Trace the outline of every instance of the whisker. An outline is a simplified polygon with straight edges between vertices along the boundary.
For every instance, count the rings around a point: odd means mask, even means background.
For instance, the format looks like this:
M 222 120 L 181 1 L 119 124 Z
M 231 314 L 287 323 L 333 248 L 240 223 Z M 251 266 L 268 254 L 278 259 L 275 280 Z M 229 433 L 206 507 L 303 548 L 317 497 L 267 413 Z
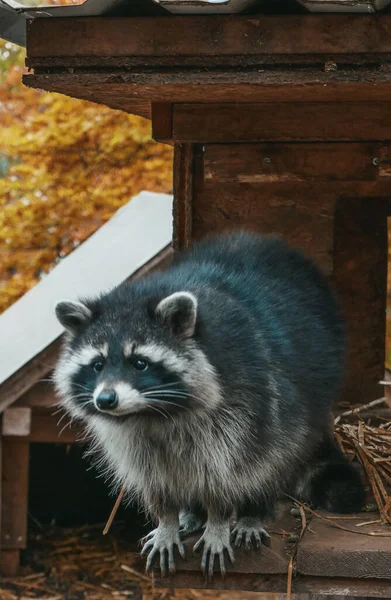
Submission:
M 161 385 L 151 386 L 142 391 L 144 392 L 153 391 L 153 390 L 166 388 L 170 386 L 173 387 L 182 385 L 182 383 L 180 382 L 171 382 L 173 383 L 159 384 Z
M 73 383 L 72 386 L 77 387 L 90 393 L 91 393 L 91 390 L 85 386 L 81 384 L 77 383 Z
M 153 406 L 151 406 L 149 407 L 155 411 L 160 414 L 167 419 L 168 417 L 167 413 L 164 412 Z
M 64 413 L 60 418 L 57 423 L 57 427 L 61 424 L 62 420 L 67 416 L 67 414 L 65 411 Z
M 58 437 L 60 437 L 63 432 L 64 432 L 67 427 L 71 428 L 72 422 L 72 420 L 69 421 L 69 422 L 65 424 L 63 428 L 62 428 L 58 434 Z
M 186 407 L 176 403 L 167 401 L 168 400 L 162 400 L 158 398 L 154 398 L 153 397 L 149 398 L 151 399 L 155 402 L 157 402 L 164 405 L 170 405 L 183 410 L 186 411 L 190 412 L 188 408 L 189 407 Z
M 163 394 L 170 395 L 168 394 L 180 396 L 189 397 L 189 393 L 185 391 L 166 389 L 157 389 L 151 391 L 141 392 L 143 396 L 144 395 L 147 396 L 151 394 Z

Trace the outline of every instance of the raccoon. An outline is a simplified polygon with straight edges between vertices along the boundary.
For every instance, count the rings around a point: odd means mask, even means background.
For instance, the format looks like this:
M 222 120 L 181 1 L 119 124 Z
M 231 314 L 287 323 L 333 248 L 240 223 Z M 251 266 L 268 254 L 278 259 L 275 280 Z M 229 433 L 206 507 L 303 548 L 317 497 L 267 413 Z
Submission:
M 209 237 L 179 254 L 167 270 L 121 286 L 97 298 L 57 304 L 56 315 L 67 332 L 66 342 L 54 374 L 55 384 L 66 408 L 73 417 L 83 421 L 116 485 L 125 487 L 157 523 L 157 527 L 143 540 L 143 554 L 147 556 L 147 571 L 159 557 L 162 574 L 175 571 L 174 549 L 184 556 L 183 537 L 202 530 L 194 550 L 202 550 L 201 569 L 211 576 L 217 564 L 224 575 L 226 555 L 234 561 L 233 546 L 260 547 L 271 542 L 263 521 L 273 516 L 277 500 L 288 493 L 316 506 L 340 513 L 358 511 L 364 502 L 364 487 L 359 473 L 347 462 L 334 441 L 330 426 L 330 407 L 341 391 L 345 368 L 345 326 L 333 292 L 315 264 L 281 239 L 241 231 Z M 231 531 L 231 517 L 236 514 L 236 524 Z

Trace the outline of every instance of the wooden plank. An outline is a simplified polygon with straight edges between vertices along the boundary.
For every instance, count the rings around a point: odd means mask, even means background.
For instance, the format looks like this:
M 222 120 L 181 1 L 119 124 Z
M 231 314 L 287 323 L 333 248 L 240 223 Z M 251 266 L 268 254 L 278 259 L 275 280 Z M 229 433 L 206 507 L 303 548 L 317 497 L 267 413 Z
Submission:
M 23 437 L 8 436 L 4 436 L 4 440 L 9 440 L 24 443 L 63 443 L 67 444 L 72 443 L 77 443 L 83 440 L 85 436 L 82 426 L 78 423 L 74 423 L 70 427 L 70 417 L 63 412 L 56 414 L 54 409 L 44 409 L 34 409 L 32 413 L 31 424 L 31 430 L 29 434 Z
M 2 436 L 26 436 L 30 434 L 31 430 L 31 411 L 30 407 L 12 407 L 7 409 L 3 412 L 2 425 Z
M 192 221 L 193 174 L 194 166 L 194 147 L 190 144 L 175 144 L 174 149 L 174 193 L 173 216 L 174 220 L 173 243 L 174 250 L 181 249 L 187 247 L 191 241 Z
M 382 146 L 376 143 L 360 143 L 356 144 L 342 143 L 315 144 L 311 143 L 297 144 L 270 143 L 266 144 L 243 144 L 238 146 L 230 144 L 209 144 L 205 145 L 204 173 L 205 180 L 212 180 L 216 182 L 249 183 L 267 184 L 278 182 L 286 182 L 360 180 L 374 181 L 378 176 L 383 176 L 389 164 L 380 170 L 377 157 L 382 156 L 386 165 L 386 157 L 391 156 L 391 146 Z
M 360 535 L 339 529 L 319 518 L 313 518 L 311 522 L 311 532 L 306 532 L 298 547 L 296 561 L 298 572 L 304 575 L 327 577 L 338 577 L 384 579 L 391 578 L 391 537 L 377 537 L 363 534 L 374 531 L 390 536 L 390 529 L 388 525 L 375 524 L 359 527 Z M 352 530 L 357 529 L 355 525 L 360 522 L 349 519 L 338 520 L 338 525 Z M 373 521 L 379 518 L 377 513 L 364 515 L 362 521 Z
M 245 573 L 249 574 L 259 573 L 271 575 L 287 573 L 289 558 L 289 546 L 287 546 L 286 539 L 288 535 L 296 533 L 301 530 L 301 523 L 290 514 L 290 505 L 284 502 L 278 506 L 277 513 L 277 517 L 275 521 L 267 521 L 265 525 L 271 536 L 271 544 L 269 548 L 255 549 L 247 551 L 243 548 L 235 548 L 235 561 L 233 565 L 226 563 L 227 573 Z M 200 572 L 201 554 L 194 555 L 192 551 L 195 542 L 199 539 L 199 535 L 195 535 L 185 540 L 186 560 L 178 556 L 177 566 L 178 571 L 194 572 Z
M 35 88 L 62 93 L 70 96 L 104 104 L 110 107 L 138 114 L 134 109 L 134 100 L 148 102 L 236 102 L 286 102 L 349 101 L 353 100 L 366 102 L 389 101 L 391 86 L 390 75 L 387 69 L 348 70 L 340 69 L 335 72 L 324 72 L 322 68 L 299 70 L 241 70 L 231 71 L 181 70 L 179 73 L 172 69 L 165 72 L 156 69 L 143 72 L 83 73 L 74 73 L 27 74 L 23 76 L 23 84 Z
M 313 258 L 327 274 L 331 274 L 333 266 L 334 225 L 333 220 L 337 195 L 326 188 L 316 192 L 304 190 L 299 186 L 294 187 L 289 183 L 274 190 L 269 187 L 263 188 L 258 185 L 209 183 L 195 190 L 193 202 L 192 235 L 194 239 L 198 239 L 209 233 L 216 233 L 238 228 L 244 228 L 266 234 L 280 233 L 287 241 Z
M 391 139 L 391 104 L 387 102 L 375 102 L 371 104 L 356 102 L 342 103 L 316 102 L 311 103 L 282 103 L 278 104 L 262 103 L 234 104 L 230 103 L 222 104 L 175 104 L 173 111 L 173 139 L 177 141 L 190 142 L 204 142 L 297 141 L 378 141 Z
M 235 549 L 235 562 L 232 566 L 228 560 L 226 566 L 227 572 L 234 573 L 248 573 L 246 574 L 261 573 L 264 575 L 283 574 L 287 573 L 289 558 L 286 551 L 286 545 L 283 539 L 283 536 L 271 533 L 271 548 L 262 548 L 261 551 L 257 550 L 244 551 L 243 549 Z M 177 567 L 178 571 L 194 572 L 199 572 L 201 559 L 200 555 L 194 555 L 192 549 L 199 536 L 195 536 L 186 540 L 185 545 L 187 559 L 185 560 L 180 557 L 177 560 Z
M 20 553 L 19 549 L 2 549 L 0 556 L 0 574 L 5 577 L 11 577 L 17 574 L 18 568 L 19 570 Z
M 261 593 L 286 594 L 287 588 L 287 575 L 263 575 L 258 573 L 250 574 L 227 573 L 223 580 L 218 574 L 213 578 L 212 582 L 206 582 L 204 576 L 200 573 L 179 571 L 174 577 L 161 578 L 158 573 L 154 574 L 154 587 L 161 588 L 208 589 L 230 591 L 244 591 Z M 312 577 L 299 575 L 293 578 L 292 592 L 294 600 L 297 594 L 310 594 L 309 600 L 313 599 L 313 594 L 324 595 L 326 599 L 333 595 L 341 597 L 347 596 L 351 597 L 378 598 L 390 599 L 391 579 L 383 580 L 375 579 L 359 580 L 351 578 Z
M 385 323 L 387 268 L 387 216 L 391 215 L 391 199 L 386 198 L 340 198 L 336 205 L 335 226 L 334 264 L 333 279 L 338 292 L 342 307 L 348 321 L 348 333 L 349 345 L 348 368 L 349 375 L 345 387 L 344 398 L 353 404 L 363 400 L 370 401 L 379 397 L 379 386 L 377 382 L 384 376 L 385 348 Z M 389 542 L 391 548 L 391 538 Z
M 172 139 L 172 105 L 169 103 L 152 103 L 152 136 L 155 141 L 166 142 Z
M 75 422 L 69 427 L 70 418 L 67 414 L 60 422 L 61 415 L 65 413 L 53 415 L 53 409 L 48 412 L 42 412 L 34 411 L 32 417 L 31 432 L 27 439 L 30 443 L 36 442 L 43 443 L 75 443 L 80 441 L 84 438 L 84 434 L 81 425 Z
M 360 54 L 333 54 L 330 61 L 330 55 L 314 54 L 264 54 L 261 50 L 259 54 L 213 55 L 205 55 L 193 54 L 169 56 L 154 55 L 150 56 L 124 55 L 119 57 L 91 56 L 50 57 L 52 56 L 26 58 L 25 63 L 27 67 L 34 69 L 35 73 L 44 73 L 49 70 L 57 72 L 65 68 L 73 72 L 84 70 L 104 70 L 152 68 L 159 70 L 174 67 L 184 69 L 191 67 L 199 69 L 234 68 L 248 68 L 272 67 L 279 68 L 290 65 L 296 68 L 304 66 L 313 67 L 317 64 L 321 64 L 324 70 L 336 70 L 350 66 L 357 68 L 379 68 L 379 64 L 386 65 L 391 62 L 391 54 L 387 52 L 375 54 L 369 52 Z
M 29 22 L 27 28 L 27 54 L 30 59 L 34 57 L 131 56 L 171 56 L 193 54 L 203 56 L 250 54 L 273 54 L 284 55 L 307 54 L 325 54 L 329 55 L 391 52 L 391 15 L 381 15 L 381 27 L 377 16 L 345 15 L 298 15 L 244 16 L 194 16 L 190 18 L 181 16 L 166 18 L 90 18 L 46 19 L 40 18 Z
M 38 382 L 29 389 L 28 391 L 15 401 L 13 407 L 50 407 L 54 409 L 59 400 L 55 394 L 54 385 L 48 381 L 46 382 Z
M 57 361 L 62 339 L 58 338 L 37 355 L 1 385 L 0 409 L 9 406 L 18 398 L 22 395 L 39 380 L 46 376 L 49 372 L 53 370 Z
M 1 549 L 18 549 L 26 547 L 27 539 L 27 513 L 28 491 L 29 449 L 29 444 L 25 441 L 19 439 L 3 437 L 2 472 L 2 492 L 1 521 L 2 525 L 1 538 Z

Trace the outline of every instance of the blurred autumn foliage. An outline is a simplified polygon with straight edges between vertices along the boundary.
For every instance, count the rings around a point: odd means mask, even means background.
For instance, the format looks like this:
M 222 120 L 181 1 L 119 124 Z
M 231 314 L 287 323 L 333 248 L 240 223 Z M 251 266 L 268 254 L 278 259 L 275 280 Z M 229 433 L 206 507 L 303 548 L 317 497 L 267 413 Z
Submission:
M 33 286 L 63 257 L 106 221 L 118 208 L 143 189 L 160 192 L 170 192 L 172 187 L 172 148 L 151 141 L 149 121 L 85 101 L 74 100 L 62 95 L 45 93 L 30 89 L 22 85 L 21 76 L 23 72 L 24 50 L 0 39 L 0 313 Z

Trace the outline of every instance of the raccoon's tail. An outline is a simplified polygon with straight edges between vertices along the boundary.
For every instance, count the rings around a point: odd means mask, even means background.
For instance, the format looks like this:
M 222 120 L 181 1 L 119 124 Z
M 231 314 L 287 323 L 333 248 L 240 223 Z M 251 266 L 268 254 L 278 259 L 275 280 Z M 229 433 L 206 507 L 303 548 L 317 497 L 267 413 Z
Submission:
M 322 441 L 318 449 L 307 478 L 304 493 L 305 500 L 312 506 L 336 513 L 345 514 L 360 511 L 365 504 L 366 496 L 363 480 L 358 470 L 348 462 L 331 435 L 327 435 Z

